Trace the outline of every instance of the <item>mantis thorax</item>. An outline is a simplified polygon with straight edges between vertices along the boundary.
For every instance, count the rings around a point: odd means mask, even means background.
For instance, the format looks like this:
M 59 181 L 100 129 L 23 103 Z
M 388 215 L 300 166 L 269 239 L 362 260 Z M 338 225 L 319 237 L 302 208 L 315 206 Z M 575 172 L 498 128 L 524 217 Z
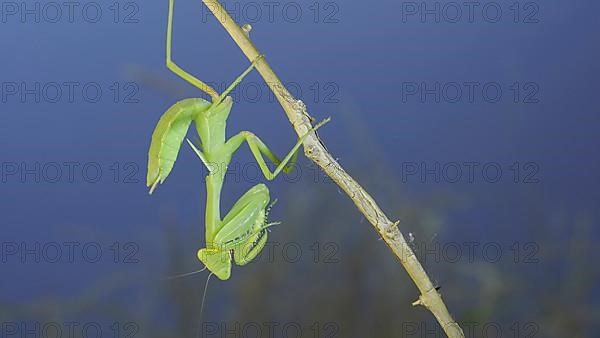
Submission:
M 208 109 L 199 113 L 195 120 L 196 127 L 202 146 L 202 150 L 209 161 L 214 160 L 214 157 L 218 157 L 221 161 L 223 158 L 222 154 L 218 154 L 220 149 L 223 147 L 226 141 L 226 122 L 232 107 L 232 99 L 228 96 L 221 102 L 215 105 L 214 104 Z

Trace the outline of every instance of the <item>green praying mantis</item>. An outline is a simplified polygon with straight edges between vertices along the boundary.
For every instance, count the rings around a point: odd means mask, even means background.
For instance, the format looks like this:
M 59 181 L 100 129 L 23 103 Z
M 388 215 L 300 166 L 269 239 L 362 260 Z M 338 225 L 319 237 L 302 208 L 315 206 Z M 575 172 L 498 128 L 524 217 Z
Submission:
M 197 254 L 200 261 L 215 275 L 222 280 L 229 280 L 233 261 L 242 267 L 254 259 L 265 246 L 267 239 L 267 228 L 277 223 L 268 223 L 267 217 L 270 209 L 270 197 L 268 188 L 263 184 L 257 184 L 240 197 L 225 217 L 221 219 L 220 206 L 220 197 L 227 167 L 234 153 L 246 142 L 266 179 L 273 180 L 280 172 L 289 173 L 295 165 L 298 150 L 307 135 L 329 122 L 330 118 L 326 119 L 312 128 L 300 138 L 287 155 L 281 161 L 253 132 L 243 131 L 226 140 L 226 122 L 232 107 L 232 99 L 228 95 L 254 67 L 262 56 L 260 56 L 220 95 L 208 85 L 182 69 L 172 61 L 171 55 L 173 14 L 174 0 L 170 0 L 167 29 L 166 52 L 166 64 L 171 71 L 210 96 L 212 102 L 199 98 L 191 98 L 180 101 L 169 108 L 160 119 L 153 133 L 148 158 L 147 185 L 152 193 L 159 183 L 163 183 L 171 172 L 190 124 L 194 122 L 200 141 L 196 147 L 188 138 L 187 142 L 209 171 L 206 179 L 205 248 L 200 249 Z M 272 173 L 264 160 L 263 154 L 277 166 Z

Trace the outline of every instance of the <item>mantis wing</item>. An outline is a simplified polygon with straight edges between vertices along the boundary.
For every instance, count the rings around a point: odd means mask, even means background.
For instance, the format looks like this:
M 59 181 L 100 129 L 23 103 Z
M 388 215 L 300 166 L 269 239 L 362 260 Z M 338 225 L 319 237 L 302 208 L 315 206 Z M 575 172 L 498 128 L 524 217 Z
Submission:
M 200 113 L 207 110 L 211 105 L 211 103 L 200 98 L 192 98 L 180 101 L 169 108 L 160 119 L 153 133 L 148 156 L 147 186 L 151 188 L 150 193 L 152 193 L 158 184 L 163 183 L 171 171 L 176 160 L 180 148 L 184 138 L 191 123 Z

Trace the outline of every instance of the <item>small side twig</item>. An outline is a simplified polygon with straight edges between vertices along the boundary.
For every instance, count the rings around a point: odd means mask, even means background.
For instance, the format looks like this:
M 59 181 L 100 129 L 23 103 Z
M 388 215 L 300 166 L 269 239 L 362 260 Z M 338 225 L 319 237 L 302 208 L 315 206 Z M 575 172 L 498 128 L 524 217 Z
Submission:
M 418 288 L 421 294 L 419 298 L 413 305 L 421 305 L 431 311 L 449 338 L 465 338 L 463 331 L 449 313 L 440 295 L 398 228 L 398 222 L 390 221 L 374 200 L 337 162 L 327 150 L 315 133 L 311 133 L 304 141 L 304 149 L 305 155 L 320 167 L 353 201 L 359 210 L 373 226 L 404 267 Z M 293 97 L 263 58 L 256 64 L 256 68 L 268 85 L 285 111 L 287 116 L 298 135 L 303 135 L 311 128 L 310 117 L 303 102 Z M 250 39 L 248 34 L 235 22 L 217 0 L 202 0 L 215 16 L 250 61 L 254 60 L 261 55 Z

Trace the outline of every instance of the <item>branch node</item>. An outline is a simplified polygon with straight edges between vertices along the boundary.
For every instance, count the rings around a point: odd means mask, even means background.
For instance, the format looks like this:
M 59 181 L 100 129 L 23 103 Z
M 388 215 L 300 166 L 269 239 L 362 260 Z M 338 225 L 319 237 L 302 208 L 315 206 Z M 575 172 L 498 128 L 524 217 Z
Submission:
M 400 222 L 400 220 L 397 220 L 397 221 L 391 224 L 386 228 L 386 232 L 389 234 L 391 234 L 395 232 L 398 228 L 397 228 Z
M 383 234 L 382 234 L 384 237 L 393 241 L 396 241 L 398 236 L 399 231 L 398 227 L 397 227 L 400 222 L 400 220 L 397 221 L 393 223 L 388 223 L 388 224 L 383 230 Z
M 412 303 L 412 306 L 417 306 L 421 305 L 425 306 L 425 305 L 422 300 L 420 296 L 419 299 L 418 299 Z
M 252 30 L 252 26 L 249 24 L 244 24 L 241 28 L 245 35 L 249 38 L 250 31 Z

